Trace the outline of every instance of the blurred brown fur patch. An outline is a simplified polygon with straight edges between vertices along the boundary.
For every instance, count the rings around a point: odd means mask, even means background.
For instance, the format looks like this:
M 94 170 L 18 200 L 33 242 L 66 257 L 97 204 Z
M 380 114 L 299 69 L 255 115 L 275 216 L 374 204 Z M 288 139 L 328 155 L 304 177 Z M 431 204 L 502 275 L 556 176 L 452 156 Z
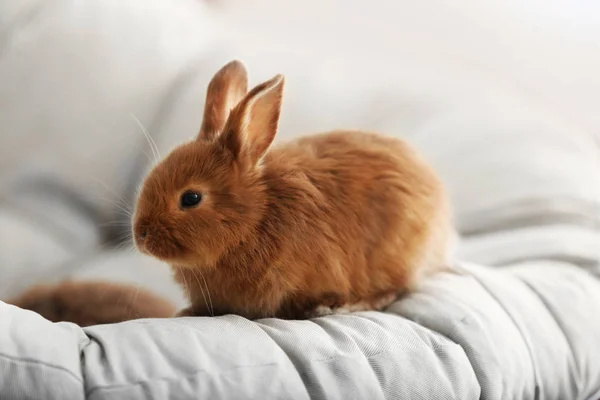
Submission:
M 36 285 L 18 296 L 8 300 L 6 302 L 27 310 L 33 311 L 53 322 L 67 321 L 82 326 L 116 323 L 139 318 L 164 318 L 173 316 L 175 309 L 172 303 L 146 290 L 133 286 L 108 282 L 94 281 L 87 282 L 65 281 L 55 285 Z

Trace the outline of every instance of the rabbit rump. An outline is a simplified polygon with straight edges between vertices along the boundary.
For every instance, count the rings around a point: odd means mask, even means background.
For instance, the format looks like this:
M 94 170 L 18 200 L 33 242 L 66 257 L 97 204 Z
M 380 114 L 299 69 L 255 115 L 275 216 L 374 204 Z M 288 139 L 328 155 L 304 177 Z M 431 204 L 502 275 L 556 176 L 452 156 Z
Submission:
M 147 291 L 131 286 L 105 282 L 83 282 L 65 281 L 55 285 L 38 285 L 33 287 L 16 297 L 5 302 L 36 312 L 45 318 L 53 322 L 65 321 L 74 323 L 82 327 L 101 324 L 117 323 L 133 319 L 144 318 L 164 318 L 171 317 L 175 310 L 174 306 L 169 302 Z
M 248 91 L 246 68 L 238 61 L 232 61 L 217 72 L 208 86 L 203 122 L 197 138 L 176 148 L 149 173 L 141 188 L 133 221 L 133 236 L 139 250 L 171 265 L 175 278 L 184 287 L 191 305 L 178 315 L 207 316 L 234 313 L 253 319 L 267 317 L 302 319 L 335 312 L 381 309 L 393 302 L 398 295 L 414 289 L 423 277 L 446 266 L 449 246 L 453 235 L 447 198 L 441 182 L 431 168 L 404 141 L 372 133 L 353 131 L 337 131 L 309 136 L 269 149 L 277 131 L 285 77 L 278 75 Z

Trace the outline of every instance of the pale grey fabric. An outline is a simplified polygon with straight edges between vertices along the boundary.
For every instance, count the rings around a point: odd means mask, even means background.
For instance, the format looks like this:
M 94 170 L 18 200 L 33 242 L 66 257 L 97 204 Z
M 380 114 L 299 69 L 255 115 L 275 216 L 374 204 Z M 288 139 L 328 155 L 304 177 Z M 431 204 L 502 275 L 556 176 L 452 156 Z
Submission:
M 80 348 L 89 342 L 83 331 L 75 325 L 66 323 L 52 324 L 35 313 L 0 303 L 0 399 L 33 399 L 56 400 L 85 399 L 84 378 L 81 367 Z
M 600 348 L 600 319 L 594 317 L 600 308 L 600 282 L 583 270 L 568 264 L 539 261 L 500 270 L 469 264 L 457 265 L 457 272 L 440 275 L 418 292 L 395 304 L 385 313 L 369 312 L 320 318 L 309 321 L 285 321 L 269 319 L 252 322 L 237 316 L 130 321 L 126 323 L 81 329 L 69 324 L 51 324 L 34 314 L 0 303 L 0 398 L 20 399 L 33 398 L 87 399 L 345 399 L 587 399 L 600 389 L 600 359 L 594 349 Z
M 39 173 L 37 177 L 17 175 L 0 187 L 0 300 L 10 297 L 41 281 L 48 282 L 63 279 L 83 264 L 79 256 L 95 251 L 102 239 L 98 215 L 83 198 L 85 193 L 71 191 L 66 183 L 56 178 Z

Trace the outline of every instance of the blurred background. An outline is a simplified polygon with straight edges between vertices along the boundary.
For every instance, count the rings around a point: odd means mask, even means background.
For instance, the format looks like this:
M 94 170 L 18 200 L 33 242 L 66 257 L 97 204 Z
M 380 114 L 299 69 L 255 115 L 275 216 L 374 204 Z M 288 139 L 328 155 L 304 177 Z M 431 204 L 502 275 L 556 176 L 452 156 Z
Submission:
M 272 0 L 3 0 L 0 4 L 0 300 L 33 284 L 67 278 L 100 278 L 146 286 L 182 304 L 182 297 L 166 266 L 134 252 L 129 235 L 129 223 L 137 188 L 149 167 L 175 145 L 194 136 L 200 127 L 206 84 L 219 67 L 235 57 L 246 63 L 252 85 L 281 72 L 287 76 L 278 142 L 308 133 L 339 128 L 365 129 L 405 138 L 420 150 L 440 172 L 453 198 L 456 223 L 462 237 L 457 257 L 467 261 L 496 266 L 536 258 L 567 260 L 592 269 L 597 268 L 600 252 L 600 3 L 592 0 L 420 0 L 340 1 L 326 0 L 282 1 Z M 155 155 L 143 130 L 155 141 L 159 154 Z

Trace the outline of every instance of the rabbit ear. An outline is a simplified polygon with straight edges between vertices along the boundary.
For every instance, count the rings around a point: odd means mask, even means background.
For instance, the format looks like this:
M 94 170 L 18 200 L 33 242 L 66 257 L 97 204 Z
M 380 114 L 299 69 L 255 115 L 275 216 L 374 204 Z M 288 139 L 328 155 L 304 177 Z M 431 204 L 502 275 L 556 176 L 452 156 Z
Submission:
M 242 62 L 234 60 L 222 67 L 214 76 L 208 85 L 203 120 L 200 131 L 198 135 L 198 140 L 211 140 L 220 134 L 229 116 L 230 112 L 243 98 L 247 93 L 248 82 L 246 69 Z
M 277 131 L 280 114 L 284 81 L 284 75 L 278 75 L 255 87 L 246 96 L 231 112 L 223 133 L 220 139 L 225 146 L 230 149 L 236 158 L 243 157 L 253 165 L 257 163 L 267 150 L 274 139 Z

